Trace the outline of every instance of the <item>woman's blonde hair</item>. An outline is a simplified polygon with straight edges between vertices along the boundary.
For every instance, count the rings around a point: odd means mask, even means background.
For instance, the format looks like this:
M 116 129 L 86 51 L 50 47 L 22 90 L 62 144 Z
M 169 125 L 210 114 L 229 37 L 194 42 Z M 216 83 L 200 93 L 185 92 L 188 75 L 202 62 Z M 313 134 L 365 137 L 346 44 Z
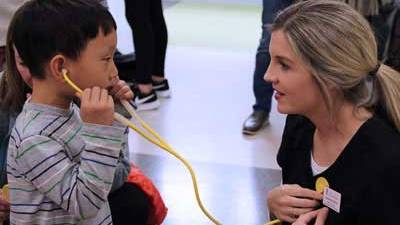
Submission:
M 296 55 L 300 57 L 310 70 L 313 77 L 320 89 L 328 110 L 333 114 L 333 100 L 329 90 L 334 89 L 344 100 L 352 103 L 359 107 L 364 107 L 373 111 L 381 106 L 386 113 L 388 118 L 400 132 L 400 73 L 378 61 L 377 45 L 373 31 L 366 19 L 349 5 L 340 1 L 324 0 L 310 0 L 298 2 L 279 13 L 272 26 L 272 32 L 279 30 L 283 31 Z

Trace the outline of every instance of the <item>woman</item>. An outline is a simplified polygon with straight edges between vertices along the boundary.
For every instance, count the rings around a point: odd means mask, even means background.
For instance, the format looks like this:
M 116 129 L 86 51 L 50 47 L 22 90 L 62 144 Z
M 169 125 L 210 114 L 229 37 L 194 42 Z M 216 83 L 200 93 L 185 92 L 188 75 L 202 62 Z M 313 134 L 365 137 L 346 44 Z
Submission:
M 286 223 L 305 224 L 300 221 L 310 221 L 310 216 L 317 220 L 317 224 L 334 225 L 358 225 L 398 224 L 394 217 L 400 210 L 398 203 L 400 198 L 395 183 L 400 177 L 400 73 L 378 62 L 376 40 L 368 22 L 357 12 L 345 3 L 325 0 L 314 0 L 297 3 L 286 9 L 278 15 L 273 24 L 270 48 L 271 60 L 265 79 L 273 84 L 279 113 L 291 114 L 287 119 L 280 149 L 278 155 L 278 162 L 282 169 L 283 185 L 272 190 L 268 195 L 268 203 L 271 214 Z M 331 189 L 341 194 L 337 212 L 331 209 L 326 214 L 326 209 L 320 210 L 321 206 L 322 194 L 315 191 L 315 183 L 318 177 L 326 178 Z

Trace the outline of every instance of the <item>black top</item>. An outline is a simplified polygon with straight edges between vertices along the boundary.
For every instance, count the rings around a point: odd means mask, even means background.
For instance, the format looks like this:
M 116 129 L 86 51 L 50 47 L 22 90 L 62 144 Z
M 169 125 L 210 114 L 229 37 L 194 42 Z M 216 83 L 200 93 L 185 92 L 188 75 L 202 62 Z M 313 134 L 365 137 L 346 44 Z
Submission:
M 400 134 L 384 120 L 375 116 L 365 122 L 359 129 L 334 163 L 326 170 L 317 176 L 313 176 L 311 166 L 311 153 L 315 127 L 307 118 L 300 116 L 288 115 L 281 144 L 277 159 L 282 169 L 283 184 L 298 184 L 303 187 L 315 190 L 315 182 L 318 177 L 322 176 L 328 179 L 330 188 L 342 194 L 340 213 L 330 210 L 325 225 L 400 225 Z

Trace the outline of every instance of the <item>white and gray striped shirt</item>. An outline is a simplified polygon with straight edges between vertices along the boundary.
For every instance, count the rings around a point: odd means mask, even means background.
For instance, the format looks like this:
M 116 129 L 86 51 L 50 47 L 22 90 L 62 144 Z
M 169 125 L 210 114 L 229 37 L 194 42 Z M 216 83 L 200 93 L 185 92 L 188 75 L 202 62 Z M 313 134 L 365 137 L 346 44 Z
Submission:
M 127 128 L 121 125 L 105 126 L 83 123 L 80 118 L 78 108 L 72 104 L 69 110 L 65 110 L 45 105 L 34 104 L 28 102 L 18 117 L 10 138 L 7 163 L 8 183 L 9 181 L 11 207 L 10 218 L 11 224 L 18 225 L 76 224 L 89 225 L 103 225 L 113 224 L 107 198 L 112 186 L 115 172 L 119 165 L 122 149 L 127 149 Z

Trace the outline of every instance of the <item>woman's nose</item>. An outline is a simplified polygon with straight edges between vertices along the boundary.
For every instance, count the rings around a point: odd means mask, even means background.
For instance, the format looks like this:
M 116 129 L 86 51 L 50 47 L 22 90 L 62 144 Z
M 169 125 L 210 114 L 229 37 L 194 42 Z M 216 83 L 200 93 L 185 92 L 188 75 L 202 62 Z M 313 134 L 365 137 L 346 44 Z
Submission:
M 264 76 L 264 80 L 267 82 L 271 82 L 271 83 L 275 81 L 276 80 L 276 76 L 273 76 L 273 72 L 272 71 L 271 66 L 269 66 Z

